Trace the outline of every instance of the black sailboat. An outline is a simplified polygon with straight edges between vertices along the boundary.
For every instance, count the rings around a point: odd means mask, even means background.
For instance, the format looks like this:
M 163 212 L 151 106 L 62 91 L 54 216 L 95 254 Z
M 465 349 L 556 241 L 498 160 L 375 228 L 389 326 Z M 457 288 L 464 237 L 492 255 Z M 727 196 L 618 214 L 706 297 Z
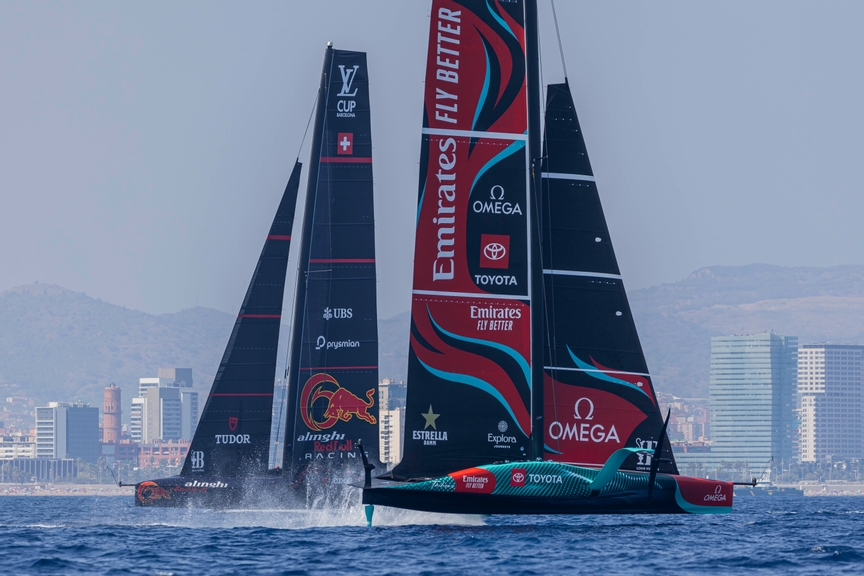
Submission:
M 277 353 L 284 289 L 301 166 L 296 162 L 243 302 L 180 475 L 136 484 L 136 504 L 144 506 L 264 507 L 305 508 L 321 493 L 333 495 L 333 485 L 345 485 L 359 479 L 357 439 L 377 448 L 377 324 L 371 136 L 366 53 L 340 50 L 327 46 L 318 97 L 300 249 L 288 373 L 287 420 L 277 439 L 285 444 L 282 465 L 268 469 Z
M 363 502 L 434 512 L 527 514 L 536 513 L 715 513 L 731 511 L 732 483 L 679 476 L 626 296 L 567 80 L 547 87 L 545 134 L 541 144 L 540 94 L 536 0 L 433 0 L 427 68 L 409 358 L 408 391 L 403 461 L 388 476 L 364 483 Z

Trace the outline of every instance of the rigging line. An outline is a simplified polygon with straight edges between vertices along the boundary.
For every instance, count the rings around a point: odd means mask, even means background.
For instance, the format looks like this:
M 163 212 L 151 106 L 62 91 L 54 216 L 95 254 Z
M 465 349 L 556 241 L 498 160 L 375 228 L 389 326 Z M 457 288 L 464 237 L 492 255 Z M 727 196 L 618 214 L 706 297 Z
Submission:
M 555 0 L 550 0 L 553 14 L 553 19 L 558 43 L 562 66 L 564 74 L 565 79 L 568 77 L 564 55 L 563 47 L 555 5 Z
M 300 146 L 298 150 L 297 157 L 298 161 L 301 154 L 303 145 L 306 137 L 314 115 L 321 90 L 320 85 L 315 96 L 310 114 L 305 131 L 301 140 Z

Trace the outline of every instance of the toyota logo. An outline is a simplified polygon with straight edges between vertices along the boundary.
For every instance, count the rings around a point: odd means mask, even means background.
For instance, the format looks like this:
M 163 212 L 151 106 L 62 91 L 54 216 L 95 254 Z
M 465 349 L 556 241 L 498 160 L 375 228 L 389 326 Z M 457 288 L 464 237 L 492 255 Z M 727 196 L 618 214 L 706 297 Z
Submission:
M 525 480 L 525 476 L 523 473 L 519 472 L 515 472 L 512 477 L 514 482 L 519 483 L 523 482 Z
M 506 250 L 504 246 L 499 243 L 494 242 L 486 245 L 483 250 L 485 257 L 493 261 L 497 261 L 502 259 L 506 254 Z

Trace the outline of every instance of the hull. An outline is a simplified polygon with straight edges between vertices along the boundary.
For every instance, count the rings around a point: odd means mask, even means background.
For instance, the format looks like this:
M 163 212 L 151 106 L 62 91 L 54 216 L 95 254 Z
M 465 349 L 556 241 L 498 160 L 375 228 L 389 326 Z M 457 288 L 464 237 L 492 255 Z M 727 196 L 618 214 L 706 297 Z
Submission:
M 305 483 L 293 483 L 286 476 L 275 475 L 264 477 L 236 478 L 213 478 L 198 476 L 177 476 L 138 483 L 135 490 L 135 505 L 143 507 L 224 509 L 302 509 L 337 506 L 356 497 L 356 493 L 345 485 L 323 485 L 311 486 Z
M 441 513 L 476 514 L 705 514 L 729 513 L 732 507 L 733 491 L 731 483 L 672 475 L 658 474 L 650 498 L 648 492 L 649 473 L 617 471 L 609 478 L 601 478 L 599 469 L 549 462 L 523 462 L 481 466 L 452 473 L 446 476 L 418 482 L 398 482 L 377 484 L 363 490 L 363 503 Z

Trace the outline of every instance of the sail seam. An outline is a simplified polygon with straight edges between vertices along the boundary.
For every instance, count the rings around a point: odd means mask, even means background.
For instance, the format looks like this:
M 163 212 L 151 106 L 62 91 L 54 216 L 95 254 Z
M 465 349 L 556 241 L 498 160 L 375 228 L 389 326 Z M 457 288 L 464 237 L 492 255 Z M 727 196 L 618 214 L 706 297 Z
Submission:
M 470 138 L 506 139 L 507 140 L 527 140 L 526 134 L 466 130 L 429 128 L 423 128 L 421 132 L 425 135 L 452 136 Z

